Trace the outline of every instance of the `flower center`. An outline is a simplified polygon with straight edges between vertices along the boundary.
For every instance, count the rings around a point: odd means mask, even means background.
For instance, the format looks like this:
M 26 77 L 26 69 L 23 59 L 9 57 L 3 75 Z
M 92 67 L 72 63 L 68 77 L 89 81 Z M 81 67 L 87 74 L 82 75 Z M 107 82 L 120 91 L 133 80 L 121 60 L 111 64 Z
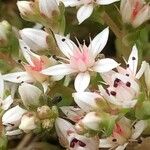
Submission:
M 72 67 L 72 68 L 77 70 L 83 72 L 87 71 L 89 67 L 91 67 L 94 63 L 95 62 L 94 59 L 91 58 L 89 54 L 88 48 L 84 45 L 82 49 L 82 50 L 81 52 L 78 48 L 76 51 L 73 56 L 71 56 L 70 60 L 70 64 Z
M 133 11 L 132 9 L 131 19 L 133 22 L 136 17 L 138 13 L 142 7 L 142 6 L 139 1 L 137 1 L 134 6 Z
M 34 66 L 31 66 L 31 69 L 34 71 L 41 71 L 43 68 L 43 63 L 45 63 L 41 60 L 35 59 L 37 60 L 33 60 Z
M 78 145 L 81 147 L 85 147 L 86 145 L 86 144 L 79 140 L 75 138 L 70 142 L 70 147 L 73 148 Z

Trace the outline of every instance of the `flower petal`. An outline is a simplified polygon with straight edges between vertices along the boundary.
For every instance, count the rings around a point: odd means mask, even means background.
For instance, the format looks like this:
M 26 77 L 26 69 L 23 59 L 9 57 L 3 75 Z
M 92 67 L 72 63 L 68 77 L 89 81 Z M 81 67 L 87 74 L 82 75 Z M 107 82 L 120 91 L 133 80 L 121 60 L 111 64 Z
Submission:
M 23 132 L 19 129 L 15 129 L 17 130 L 7 131 L 6 132 L 7 137 L 8 136 L 12 136 L 22 134 Z
M 89 72 L 83 72 L 85 73 L 80 73 L 76 76 L 74 86 L 75 84 L 75 87 L 76 91 L 81 92 L 85 90 L 88 86 L 90 82 L 90 76 Z
M 112 142 L 111 142 L 109 138 L 105 138 L 107 139 L 100 139 L 99 148 L 110 148 L 114 146 Z
M 87 112 L 91 111 L 92 110 L 97 107 L 96 101 L 99 99 L 103 99 L 102 98 L 99 94 L 90 92 L 76 92 L 78 93 L 73 93 L 72 95 L 77 105 L 83 110 Z
M 128 61 L 129 68 L 127 70 L 131 71 L 130 70 L 133 72 L 133 73 L 135 77 L 137 69 L 138 61 L 138 51 L 136 45 L 133 46 L 133 47 L 130 55 Z
M 53 11 L 56 11 L 54 12 L 58 11 L 59 13 L 59 10 L 58 5 L 56 0 L 50 0 L 52 1 L 46 0 L 39 0 L 39 6 L 40 12 L 49 18 L 53 17 L 52 16 Z
M 40 60 L 40 56 L 32 52 L 31 51 L 29 47 L 23 40 L 19 40 L 20 46 L 23 54 L 27 62 L 32 66 L 34 66 L 33 58 L 36 59 Z
M 64 107 L 60 107 L 61 111 L 66 115 L 68 119 L 72 120 L 74 122 L 78 122 L 84 115 L 84 111 L 83 110 L 79 108 L 75 108 L 74 106 L 62 106 Z
M 17 83 L 26 82 L 32 82 L 35 80 L 25 72 L 13 72 L 15 73 L 11 73 L 3 75 L 3 79 L 6 81 Z
M 78 0 L 60 0 L 64 3 L 65 7 L 71 6 L 72 7 L 77 6 L 83 4 L 83 2 Z
M 108 5 L 118 1 L 121 1 L 119 0 L 97 0 L 96 3 L 102 5 Z
M 93 4 L 87 4 L 89 5 L 84 5 L 80 7 L 77 13 L 77 18 L 79 22 L 79 24 L 80 24 L 89 17 L 90 17 L 93 11 Z
M 77 72 L 75 71 L 77 70 L 72 69 L 70 65 L 68 64 L 58 64 L 60 65 L 56 65 L 48 68 L 41 71 L 42 74 L 55 76 L 60 75 L 67 75 L 73 73 Z
M 2 108 L 3 110 L 7 110 L 13 102 L 13 100 L 10 94 L 3 102 Z
M 72 56 L 75 51 L 76 53 L 76 51 L 78 48 L 73 41 L 72 42 L 69 38 L 56 34 L 55 35 L 56 41 L 59 48 L 66 57 L 70 58 L 70 56 Z
M 147 65 L 146 61 L 143 61 L 141 65 L 141 67 L 139 71 L 137 72 L 136 77 L 137 79 L 141 79 L 140 78 L 143 74 L 147 66 Z
M 105 59 L 98 60 L 95 64 L 92 69 L 97 72 L 102 73 L 107 72 L 117 67 L 118 66 L 120 65 L 115 61 L 114 60 L 109 58 L 105 58 Z
M 124 150 L 128 144 L 129 143 L 126 143 L 123 145 L 118 146 L 115 150 Z
M 91 42 L 89 46 L 89 48 L 90 52 L 94 58 L 102 51 L 106 44 L 108 40 L 109 32 L 109 28 L 106 28 L 96 36 Z
M 147 126 L 147 122 L 143 120 L 141 120 L 137 122 L 134 126 L 132 137 L 132 139 L 137 139 L 142 133 Z
M 38 106 L 40 102 L 39 101 L 40 97 L 42 93 L 42 91 L 38 88 L 36 86 L 23 82 L 25 83 L 23 83 L 20 85 L 18 90 L 21 97 L 21 99 L 23 103 L 26 107 L 31 106 Z
M 75 132 L 75 130 L 72 124 L 69 122 L 61 118 L 57 118 L 55 122 L 55 126 L 57 134 L 59 138 L 59 140 L 62 146 L 67 147 L 69 143 L 68 144 L 68 139 L 66 138 L 70 135 L 68 134 Z
M 4 125 L 12 124 L 16 126 L 18 125 L 20 120 L 22 116 L 26 111 L 27 110 L 23 109 L 18 105 L 14 107 L 5 112 L 3 116 L 2 117 L 3 126 Z
M 48 48 L 48 45 L 46 39 L 47 41 L 48 33 L 45 32 L 45 31 L 37 29 L 29 28 L 24 28 L 23 30 L 19 30 L 21 31 L 19 32 L 21 36 L 21 37 L 26 44 L 34 51 L 43 50 Z

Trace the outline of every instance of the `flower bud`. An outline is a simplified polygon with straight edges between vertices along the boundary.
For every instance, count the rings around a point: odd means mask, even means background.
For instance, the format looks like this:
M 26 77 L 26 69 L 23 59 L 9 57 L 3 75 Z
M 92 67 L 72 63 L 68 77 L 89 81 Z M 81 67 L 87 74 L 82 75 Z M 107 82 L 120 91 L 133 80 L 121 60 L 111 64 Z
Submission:
M 5 46 L 8 44 L 8 35 L 12 28 L 11 27 L 7 21 L 3 21 L 1 22 L 0 23 L 0 47 Z
M 21 101 L 22 100 L 24 105 L 27 107 L 37 107 L 39 105 L 40 101 L 40 97 L 42 93 L 42 91 L 40 89 L 33 85 L 26 83 L 22 83 L 19 87 L 19 93 L 21 97 Z
M 35 129 L 37 127 L 35 123 L 36 118 L 35 117 L 33 114 L 27 114 L 23 115 L 23 117 L 21 118 L 21 122 L 19 126 L 19 128 L 25 132 L 25 133 L 29 133 L 30 131 Z
M 128 0 L 122 0 L 121 2 L 120 9 L 122 16 L 123 22 L 126 23 L 131 23 L 134 28 L 135 26 L 135 28 L 141 25 L 142 24 L 146 21 L 150 19 L 150 8 L 149 4 L 145 4 L 145 1 L 143 0 L 132 0 L 134 1 Z
M 91 112 L 89 113 L 83 118 L 81 122 L 82 122 L 83 125 L 87 128 L 94 130 L 99 130 L 101 121 L 102 120 L 98 114 L 95 113 L 97 112 Z
M 54 123 L 55 119 L 46 119 L 42 121 L 42 127 L 45 129 L 51 130 L 54 125 Z
M 41 119 L 45 119 L 50 117 L 51 111 L 50 107 L 46 106 L 41 106 L 43 107 L 38 107 L 37 111 L 39 119 L 40 118 Z
M 39 7 L 41 14 L 45 16 L 50 19 L 53 17 L 54 17 L 58 16 L 59 12 L 59 10 L 58 5 L 56 0 L 50 0 L 52 1 L 46 0 L 39 0 Z
M 21 15 L 27 17 L 25 16 L 33 15 L 34 14 L 33 5 L 34 3 L 30 1 L 31 2 L 25 1 L 18 1 L 17 4 L 19 10 L 21 14 Z
M 44 32 L 46 31 L 35 29 L 30 28 L 26 28 L 22 30 L 20 30 L 20 35 L 23 41 L 34 51 L 44 50 L 48 48 L 47 40 L 48 36 L 48 33 Z

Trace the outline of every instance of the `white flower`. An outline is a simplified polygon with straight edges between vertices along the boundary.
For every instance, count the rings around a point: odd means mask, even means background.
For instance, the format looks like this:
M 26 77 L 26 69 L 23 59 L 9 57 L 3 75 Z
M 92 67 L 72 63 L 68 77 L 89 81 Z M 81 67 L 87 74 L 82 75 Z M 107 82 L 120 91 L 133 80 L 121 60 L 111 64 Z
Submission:
M 134 126 L 131 125 L 131 121 L 124 117 L 125 118 L 123 118 L 117 122 L 113 131 L 113 132 L 112 136 L 109 137 L 105 139 L 100 139 L 99 147 L 102 148 L 110 148 L 114 149 L 115 147 L 115 150 L 124 150 L 128 144 L 130 140 L 132 142 L 134 142 L 142 133 L 147 126 L 147 125 L 146 121 L 142 120 L 138 121 Z
M 88 86 L 90 82 L 90 71 L 93 71 L 101 73 L 110 71 L 112 69 L 118 66 L 119 64 L 115 61 L 112 59 L 108 58 L 97 60 L 96 61 L 96 56 L 100 53 L 106 44 L 108 39 L 109 31 L 109 30 L 110 29 L 106 28 L 93 39 L 88 47 L 84 44 L 82 47 L 79 43 L 79 47 L 76 46 L 72 41 L 67 38 L 56 34 L 57 35 L 55 35 L 58 46 L 63 53 L 67 58 L 63 58 L 69 63 L 66 64 L 64 63 L 50 67 L 41 71 L 41 73 L 45 74 L 46 75 L 50 75 L 54 76 L 59 75 L 66 75 L 74 73 L 77 73 L 77 75 L 75 79 L 75 83 L 74 83 L 76 91 L 84 91 Z
M 120 74 L 113 71 L 108 72 L 110 73 L 106 73 L 102 75 L 102 77 L 106 83 L 106 88 L 103 88 L 100 84 L 99 88 L 101 95 L 109 102 L 120 107 L 125 108 L 129 108 L 134 107 L 137 102 L 137 100 L 136 99 L 139 94 L 139 86 L 137 82 L 131 78 L 125 75 Z
M 146 68 L 144 73 L 145 77 L 145 82 L 147 86 L 147 88 L 150 92 L 150 66 L 147 62 L 146 64 Z
M 137 27 L 144 23 L 146 21 L 150 19 L 150 8 L 149 4 L 145 4 L 147 3 L 143 0 L 121 0 L 120 10 L 122 15 L 123 22 L 128 23 L 130 23 L 134 26 L 132 27 Z
M 30 131 L 35 129 L 37 127 L 35 123 L 35 117 L 34 116 L 29 114 L 30 115 L 26 114 L 22 116 L 24 117 L 21 118 L 21 122 L 19 126 L 19 129 L 23 130 L 25 133 L 29 133 Z
M 56 0 L 39 0 L 39 8 L 42 15 L 44 15 L 49 18 L 53 17 L 56 13 L 59 13 L 59 9 L 58 4 Z
M 4 81 L 1 74 L 0 75 L 0 105 L 3 110 L 7 110 L 13 102 L 13 100 L 11 96 L 12 95 L 7 96 L 4 100 Z
M 23 65 L 26 71 L 22 72 L 19 72 L 11 73 L 3 75 L 3 79 L 6 81 L 17 83 L 26 82 L 31 82 L 38 81 L 43 84 L 42 85 L 44 89 L 44 91 L 45 93 L 48 86 L 49 83 L 45 80 L 49 77 L 41 73 L 42 70 L 48 67 L 57 63 L 52 57 L 50 58 L 49 58 L 45 56 L 40 56 L 32 52 L 28 46 L 24 41 L 20 40 L 20 46 L 24 57 L 28 63 L 28 64 L 24 62 L 21 62 Z M 56 76 L 50 79 L 53 81 L 56 80 L 59 80 L 64 77 L 62 76 Z
M 26 83 L 22 83 L 19 87 L 19 88 L 18 90 L 21 97 L 21 99 L 23 103 L 26 107 L 31 106 L 38 106 L 40 102 L 39 101 L 40 97 L 42 93 L 42 91 L 40 89 L 33 85 Z
M 27 28 L 22 29 L 24 30 L 20 30 L 20 32 L 19 32 L 22 39 L 33 51 L 37 51 L 47 49 L 48 47 L 47 41 L 48 33 L 45 32 L 45 31 L 37 29 Z
M 64 147 L 70 150 L 98 150 L 99 140 L 97 137 L 88 138 L 88 137 L 77 134 L 75 130 L 73 125 L 69 122 L 66 121 L 66 120 L 59 118 L 57 118 L 55 124 L 56 131 L 59 138 L 60 144 Z
M 146 66 L 146 62 L 144 61 L 142 62 L 141 67 L 137 73 L 138 61 L 138 51 L 136 45 L 134 45 L 132 49 L 131 53 L 127 62 L 126 61 L 127 65 L 126 63 L 127 67 L 126 65 L 127 68 L 125 69 L 119 66 L 117 68 L 118 72 L 122 74 L 133 78 L 134 79 L 139 79 L 143 74 L 145 70 Z
M 79 6 L 80 7 L 77 13 L 77 18 L 79 22 L 79 24 L 80 24 L 92 14 L 93 10 L 95 4 L 100 5 L 107 5 L 118 1 L 120 0 L 95 0 L 97 1 L 93 0 L 61 0 L 67 8 L 68 7 L 70 6 L 71 7 Z

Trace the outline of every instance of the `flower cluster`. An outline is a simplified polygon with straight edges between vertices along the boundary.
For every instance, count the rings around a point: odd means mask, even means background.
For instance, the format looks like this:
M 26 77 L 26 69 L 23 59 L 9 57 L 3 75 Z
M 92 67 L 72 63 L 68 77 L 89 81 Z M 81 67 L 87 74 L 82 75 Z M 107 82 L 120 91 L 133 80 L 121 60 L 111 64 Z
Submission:
M 123 31 L 120 37 L 122 41 L 126 41 L 127 36 L 125 32 L 128 28 L 136 28 L 144 26 L 150 18 L 150 5 L 143 0 L 63 0 L 36 0 L 34 1 L 18 1 L 17 5 L 21 15 L 26 20 L 37 23 L 33 28 L 25 28 L 19 31 L 12 28 L 11 33 L 14 29 L 19 47 L 19 56 L 13 57 L 18 59 L 15 63 L 15 67 L 0 74 L 0 91 L 1 117 L 4 133 L 6 136 L 14 136 L 26 133 L 32 133 L 36 134 L 43 133 L 56 136 L 61 146 L 69 150 L 97 150 L 101 148 L 108 148 L 119 150 L 123 150 L 130 143 L 137 142 L 146 129 L 149 128 L 148 121 L 150 118 L 150 78 L 150 66 L 148 62 L 141 59 L 141 48 L 136 40 L 128 47 L 124 45 L 125 48 L 129 49 L 128 59 L 124 59 L 107 58 L 101 53 L 103 49 L 107 49 L 106 46 L 110 38 L 111 30 L 116 33 L 114 22 L 107 24 L 111 18 L 106 13 L 107 7 L 118 6 L 120 2 L 120 20 L 122 17 Z M 68 26 L 65 22 L 65 7 L 77 7 L 77 19 L 79 24 L 83 23 L 84 21 L 96 16 L 94 13 L 100 10 L 101 19 L 109 19 L 105 22 L 107 26 L 103 23 L 99 33 L 92 39 L 89 35 L 88 42 L 84 39 L 82 43 L 75 35 L 73 39 L 66 29 Z M 0 24 L 0 45 L 2 40 L 5 46 L 10 46 L 7 29 L 10 26 L 5 21 Z

